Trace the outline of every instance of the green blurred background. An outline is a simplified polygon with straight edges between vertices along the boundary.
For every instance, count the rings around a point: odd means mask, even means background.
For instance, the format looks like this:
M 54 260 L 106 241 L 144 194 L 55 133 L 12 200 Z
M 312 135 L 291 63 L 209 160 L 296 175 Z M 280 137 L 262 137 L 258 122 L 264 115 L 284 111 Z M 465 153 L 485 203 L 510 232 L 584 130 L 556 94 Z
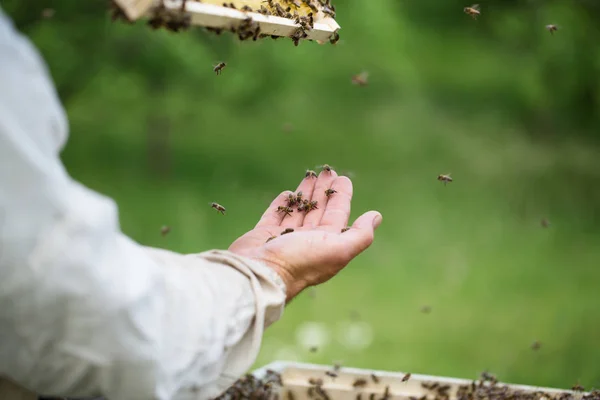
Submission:
M 240 42 L 229 35 L 216 36 L 197 29 L 179 34 L 110 22 L 105 1 L 8 0 L 1 5 L 44 54 L 69 116 L 71 136 L 63 158 L 72 176 L 118 201 L 123 230 L 141 243 L 189 253 L 224 247 L 253 226 L 272 198 L 284 189 L 295 189 L 306 169 L 327 162 L 354 179 L 353 217 L 374 208 L 385 216 L 373 246 L 332 281 L 300 295 L 287 309 L 282 320 L 268 330 L 256 367 L 283 358 L 319 363 L 341 361 L 348 366 L 472 378 L 487 368 L 503 381 L 568 388 L 579 381 L 587 388 L 600 385 L 600 3 L 595 0 L 534 1 L 516 0 L 481 1 L 482 16 L 476 22 L 463 13 L 464 2 L 456 0 L 340 0 L 337 4 L 341 41 L 335 46 L 304 42 L 297 48 L 288 39 Z M 369 86 L 351 85 L 352 75 L 369 71 Z M 223 204 L 229 210 L 225 218 L 209 208 L 211 200 Z M 451 173 L 455 181 L 446 186 L 435 180 L 439 173 Z M 211 67 L 222 60 L 229 64 L 218 78 Z M 163 239 L 160 226 L 170 225 L 173 231 Z M 560 25 L 553 36 L 545 28 L 546 23 Z M 52 18 L 42 18 L 44 8 L 54 9 Z M 542 344 L 538 351 L 530 349 L 536 339 Z M 305 347 L 319 345 L 314 354 Z

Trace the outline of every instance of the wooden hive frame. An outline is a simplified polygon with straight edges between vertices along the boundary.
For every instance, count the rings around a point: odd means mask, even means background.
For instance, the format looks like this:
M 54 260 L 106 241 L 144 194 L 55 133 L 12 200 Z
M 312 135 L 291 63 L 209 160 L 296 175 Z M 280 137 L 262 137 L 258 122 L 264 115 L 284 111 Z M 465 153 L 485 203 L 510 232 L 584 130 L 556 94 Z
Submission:
M 325 373 L 333 370 L 333 366 L 279 361 L 265 366 L 252 373 L 257 378 L 262 379 L 267 375 L 267 371 L 273 371 L 280 374 L 283 386 L 278 389 L 278 398 L 284 400 L 291 399 L 298 400 L 317 399 L 324 398 L 317 395 L 309 396 L 308 392 L 310 387 L 315 387 L 308 380 L 313 379 L 320 379 L 323 383 L 322 387 L 331 400 L 367 400 L 371 398 L 380 399 L 384 398 L 387 386 L 390 400 L 407 400 L 422 399 L 425 395 L 428 400 L 439 399 L 456 400 L 459 387 L 472 386 L 473 380 L 424 375 L 412 374 L 408 380 L 402 381 L 407 373 L 369 370 L 343 367 L 336 372 L 337 377 L 330 376 Z M 568 390 L 501 383 L 497 382 L 497 386 L 536 395 L 530 399 L 548 400 L 561 398 L 565 400 L 580 400 L 590 393 L 578 392 Z M 423 387 L 437 382 L 437 386 L 448 385 L 447 398 L 435 396 L 434 392 Z M 352 385 L 358 379 L 364 379 L 367 383 L 363 387 L 357 388 Z M 378 383 L 373 382 L 372 373 L 378 378 Z
M 290 37 L 301 27 L 292 19 L 271 15 L 266 15 L 253 11 L 241 11 L 242 7 L 247 6 L 257 11 L 264 4 L 264 0 L 240 0 L 226 1 L 235 5 L 235 9 L 223 6 L 224 0 L 186 0 L 184 5 L 184 0 L 113 0 L 131 20 L 149 17 L 153 9 L 160 4 L 164 4 L 164 7 L 174 13 L 181 11 L 183 3 L 184 7 L 184 13 L 190 17 L 191 26 L 228 30 L 238 26 L 249 17 L 260 26 L 260 34 L 284 37 Z M 325 43 L 334 37 L 340 28 L 335 20 L 323 12 L 319 1 L 313 2 L 319 10 L 314 17 L 314 28 L 307 31 L 305 39 Z M 305 16 L 312 10 L 301 2 L 301 7 L 294 10 L 301 16 Z

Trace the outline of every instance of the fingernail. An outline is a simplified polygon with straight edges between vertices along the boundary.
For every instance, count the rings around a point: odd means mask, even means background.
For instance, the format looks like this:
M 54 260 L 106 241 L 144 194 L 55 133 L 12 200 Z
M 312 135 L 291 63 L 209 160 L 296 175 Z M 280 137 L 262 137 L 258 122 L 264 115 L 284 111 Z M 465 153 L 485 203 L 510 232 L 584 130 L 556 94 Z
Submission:
M 382 221 L 382 217 L 381 214 L 378 214 L 373 220 L 373 228 L 376 229 L 378 228 Z

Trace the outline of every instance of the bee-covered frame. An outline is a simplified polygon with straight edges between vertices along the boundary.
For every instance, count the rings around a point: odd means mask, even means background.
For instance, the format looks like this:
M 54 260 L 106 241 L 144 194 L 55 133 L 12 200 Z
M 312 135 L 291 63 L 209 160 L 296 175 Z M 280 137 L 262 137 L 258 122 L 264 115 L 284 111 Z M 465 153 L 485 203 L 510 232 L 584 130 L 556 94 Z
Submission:
M 271 15 L 264 15 L 256 11 L 260 8 L 263 0 L 241 0 L 227 1 L 227 3 L 233 3 L 237 8 L 223 7 L 224 0 L 186 0 L 184 12 L 190 17 L 191 26 L 228 30 L 238 26 L 249 17 L 260 26 L 260 34 L 284 37 L 291 37 L 301 26 L 292 19 Z M 152 8 L 162 3 L 166 8 L 174 13 L 181 11 L 184 0 L 113 0 L 131 20 L 147 17 L 151 15 Z M 303 39 L 324 43 L 332 39 L 340 28 L 335 20 L 321 11 L 314 16 L 314 25 L 312 29 L 306 32 L 307 36 Z M 241 8 L 245 5 L 252 7 L 253 11 L 242 11 Z M 317 0 L 317 7 L 321 6 Z

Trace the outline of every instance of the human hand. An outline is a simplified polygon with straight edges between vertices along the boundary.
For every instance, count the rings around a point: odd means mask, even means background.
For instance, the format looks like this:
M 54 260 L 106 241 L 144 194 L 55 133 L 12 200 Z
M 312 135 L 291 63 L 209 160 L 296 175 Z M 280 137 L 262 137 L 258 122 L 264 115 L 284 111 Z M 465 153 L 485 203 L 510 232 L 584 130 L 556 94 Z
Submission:
M 301 182 L 296 192 L 302 191 L 304 198 L 318 201 L 317 208 L 307 213 L 295 210 L 288 216 L 278 211 L 276 207 L 286 205 L 290 191 L 282 192 L 269 206 L 254 229 L 237 239 L 228 249 L 232 252 L 261 261 L 278 273 L 286 285 L 288 302 L 307 287 L 317 285 L 326 281 L 333 277 L 355 257 L 370 246 L 374 238 L 374 230 L 381 224 L 382 218 L 380 212 L 370 211 L 360 216 L 345 233 L 340 231 L 347 226 L 350 214 L 353 189 L 351 180 L 344 176 L 338 176 L 334 170 L 321 172 L 318 178 L 308 177 Z M 328 198 L 324 192 L 330 188 L 337 191 Z M 287 228 L 293 228 L 294 232 L 279 236 Z M 277 236 L 274 240 L 267 241 L 271 236 Z

